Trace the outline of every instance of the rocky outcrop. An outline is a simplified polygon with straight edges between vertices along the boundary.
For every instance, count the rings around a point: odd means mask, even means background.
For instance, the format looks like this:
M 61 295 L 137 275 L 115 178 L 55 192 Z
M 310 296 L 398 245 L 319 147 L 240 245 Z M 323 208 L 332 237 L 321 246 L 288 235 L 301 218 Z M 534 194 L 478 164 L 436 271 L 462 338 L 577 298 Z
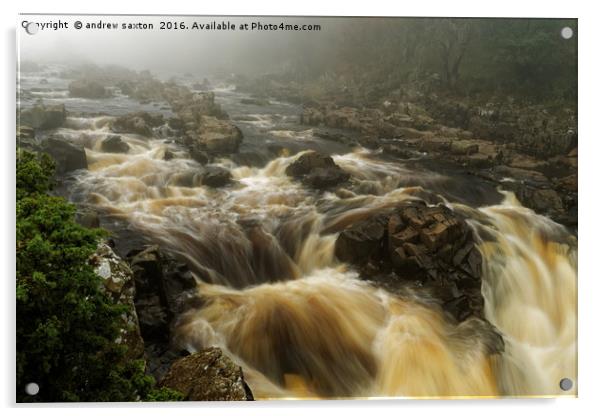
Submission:
M 369 218 L 352 225 L 341 232 L 336 240 L 335 253 L 337 258 L 356 266 L 364 278 L 381 283 L 391 289 L 409 284 L 429 290 L 435 298 L 440 301 L 444 309 L 461 322 L 470 316 L 482 317 L 484 301 L 481 292 L 482 256 L 476 247 L 472 231 L 465 220 L 444 205 L 428 206 L 422 202 L 406 202 L 392 210 Z
M 114 253 L 110 246 L 104 242 L 99 244 L 97 249 L 90 259 L 90 264 L 94 266 L 96 274 L 102 278 L 103 290 L 112 298 L 115 303 L 126 306 L 126 310 L 121 317 L 123 324 L 116 342 L 127 347 L 127 359 L 138 359 L 143 357 L 144 353 L 144 342 L 141 336 L 138 319 L 134 302 L 136 290 L 133 274 L 127 263 Z
M 148 370 L 158 380 L 162 379 L 171 362 L 181 356 L 179 349 L 175 349 L 170 345 L 171 335 L 171 328 L 173 319 L 182 312 L 188 295 L 196 286 L 195 278 L 184 263 L 180 263 L 170 256 L 163 252 L 156 246 L 148 246 L 142 249 L 130 252 L 127 257 L 133 274 L 136 287 L 135 305 L 139 320 L 141 334 L 145 341 Z
M 101 144 L 101 148 L 103 152 L 112 153 L 127 153 L 131 147 L 127 143 L 123 141 L 119 135 L 112 135 L 104 139 Z
M 119 117 L 113 122 L 111 127 L 114 132 L 119 133 L 134 133 L 142 136 L 149 137 L 153 136 L 153 128 L 160 126 L 165 122 L 162 113 L 153 114 L 146 112 L 137 112 L 124 115 Z
M 192 147 L 196 151 L 205 151 L 211 154 L 217 155 L 224 154 L 236 153 L 243 139 L 243 135 L 239 128 L 227 121 L 218 119 L 211 116 L 201 116 L 198 125 L 194 126 L 195 130 L 191 130 L 187 132 L 188 139 Z
M 470 130 L 477 137 L 490 139 L 511 144 L 517 150 L 534 156 L 545 157 L 564 154 L 577 145 L 577 121 L 575 112 L 567 108 L 552 113 L 543 106 L 516 103 L 511 100 L 501 101 L 497 100 L 481 103 L 474 103 L 454 97 L 447 98 L 425 95 L 421 101 L 425 108 L 441 123 Z
M 54 105 L 45 105 L 39 103 L 28 109 L 21 110 L 20 117 L 18 121 L 19 125 L 24 125 L 29 126 L 35 129 L 45 130 L 48 129 L 54 129 L 62 126 L 66 119 L 66 112 L 64 104 Z
M 218 348 L 208 348 L 178 360 L 174 362 L 166 376 L 161 382 L 161 386 L 176 390 L 183 394 L 185 400 L 192 401 L 244 401 L 253 400 L 253 396 L 244 379 L 242 369 L 233 362 Z
M 40 146 L 40 150 L 50 155 L 55 161 L 55 171 L 58 173 L 65 173 L 80 169 L 87 169 L 87 159 L 83 146 L 77 145 L 51 136 L 45 139 Z
M 183 87 L 178 88 L 174 86 L 168 86 L 169 90 L 165 93 L 174 113 L 186 124 L 188 123 L 197 124 L 200 122 L 200 117 L 205 116 L 209 116 L 224 120 L 228 119 L 227 113 L 223 111 L 220 105 L 215 102 L 215 97 L 214 93 L 210 92 L 193 93 Z
M 107 98 L 112 96 L 111 91 L 98 81 L 89 79 L 81 79 L 70 82 L 68 86 L 69 94 L 71 97 L 84 98 L 94 99 L 103 98 Z
M 350 175 L 337 165 L 331 157 L 314 151 L 304 153 L 287 167 L 285 171 L 287 175 L 300 180 L 305 184 L 316 189 L 327 189 L 342 184 L 350 179 Z

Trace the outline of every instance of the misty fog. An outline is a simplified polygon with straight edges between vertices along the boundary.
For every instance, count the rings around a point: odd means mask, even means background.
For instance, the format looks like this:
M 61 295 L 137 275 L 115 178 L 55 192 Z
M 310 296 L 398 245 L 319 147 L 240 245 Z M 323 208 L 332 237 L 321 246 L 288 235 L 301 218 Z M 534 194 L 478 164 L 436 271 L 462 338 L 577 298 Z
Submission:
M 20 59 L 44 63 L 92 63 L 101 65 L 116 64 L 137 70 L 148 69 L 157 73 L 190 72 L 201 73 L 221 70 L 249 73 L 261 72 L 267 68 L 277 69 L 293 49 L 296 54 L 325 47 L 337 24 L 337 19 L 329 18 L 249 17 L 215 17 L 205 16 L 189 17 L 173 16 L 169 17 L 155 16 L 34 16 L 22 15 L 18 24 L 19 50 Z M 320 31 L 291 32 L 266 30 L 239 30 L 240 24 L 255 22 L 266 24 L 320 24 Z M 188 27 L 192 24 L 229 23 L 236 25 L 236 30 L 205 30 L 159 29 L 161 21 L 177 24 L 184 22 Z M 119 22 L 119 29 L 75 29 L 72 24 L 78 20 L 84 23 Z M 50 23 L 49 27 L 30 36 L 22 27 L 22 21 Z M 121 23 L 140 23 L 153 24 L 153 30 L 121 30 Z M 53 30 L 51 25 L 60 21 L 69 23 L 68 29 Z

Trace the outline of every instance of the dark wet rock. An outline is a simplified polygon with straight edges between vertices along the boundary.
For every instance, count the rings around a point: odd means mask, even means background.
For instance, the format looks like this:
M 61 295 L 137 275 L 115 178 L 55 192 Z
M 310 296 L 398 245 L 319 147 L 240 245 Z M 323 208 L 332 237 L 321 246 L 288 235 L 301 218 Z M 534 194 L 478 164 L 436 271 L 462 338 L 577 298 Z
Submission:
M 66 112 L 64 104 L 51 105 L 36 104 L 32 108 L 21 110 L 20 117 L 18 121 L 20 125 L 24 125 L 29 126 L 35 129 L 45 130 L 48 129 L 54 129 L 62 126 L 66 119 Z
M 122 325 L 120 334 L 116 341 L 119 344 L 127 347 L 127 359 L 139 359 L 143 357 L 144 353 L 144 342 L 141 336 L 137 312 L 134 302 L 136 291 L 134 279 L 132 271 L 126 262 L 114 253 L 111 247 L 107 243 L 100 243 L 95 253 L 90 257 L 90 263 L 95 269 L 96 274 L 102 278 L 103 289 L 111 298 L 115 303 L 126 306 L 126 311 L 121 315 Z
M 333 168 L 337 167 L 333 159 L 329 156 L 314 151 L 310 151 L 303 154 L 287 167 L 285 171 L 287 175 L 295 177 L 301 177 L 308 174 L 313 170 L 318 168 L 325 169 Z
M 166 161 L 167 161 L 171 160 L 175 158 L 175 153 L 168 149 L 166 149 L 164 153 L 164 155 L 163 159 Z
M 186 266 L 164 253 L 156 246 L 149 246 L 141 250 L 136 250 L 128 253 L 128 259 L 136 284 L 136 297 L 135 301 L 139 319 L 142 336 L 147 344 L 167 344 L 170 338 L 171 322 L 181 311 L 183 300 L 189 291 L 196 287 L 196 281 Z
M 181 392 L 187 401 L 242 401 L 253 400 L 253 396 L 245 381 L 241 367 L 237 365 L 218 348 L 213 347 L 195 353 L 174 362 L 169 371 L 162 381 L 161 385 Z
M 202 165 L 204 165 L 208 163 L 210 159 L 208 153 L 203 150 L 201 150 L 195 147 L 191 149 L 190 154 L 191 158 L 197 162 Z
M 137 112 L 124 115 L 117 118 L 112 125 L 112 130 L 117 133 L 133 133 L 150 138 L 153 134 L 153 127 L 161 126 L 164 122 L 163 116 L 160 114 L 153 114 L 146 112 Z
M 443 308 L 461 322 L 471 316 L 482 317 L 484 301 L 481 293 L 482 257 L 476 246 L 472 230 L 465 220 L 444 205 L 428 206 L 421 202 L 404 202 L 390 212 L 378 214 L 355 223 L 340 232 L 336 242 L 335 251 L 337 258 L 354 265 L 358 268 L 362 277 L 382 283 L 389 287 L 401 286 L 412 284 L 429 291 L 441 304 Z
M 127 153 L 131 147 L 127 143 L 123 141 L 119 135 L 111 135 L 102 141 L 101 146 L 102 151 L 109 153 Z
M 383 144 L 382 149 L 384 154 L 391 155 L 403 159 L 408 159 L 416 156 L 414 152 L 399 145 L 393 144 Z
M 564 212 L 564 208 L 562 199 L 558 193 L 553 189 L 546 187 L 542 188 L 519 182 L 507 182 L 503 184 L 505 189 L 513 191 L 522 205 L 532 209 L 538 213 L 550 216 L 552 219 L 556 219 L 562 216 Z
M 339 185 L 349 180 L 350 174 L 339 168 L 316 168 L 304 177 L 303 183 L 315 189 L 328 189 Z
M 161 382 L 169 371 L 173 362 L 179 359 L 191 355 L 188 351 L 165 344 L 159 344 L 153 343 L 145 347 L 146 369 L 147 373 L 149 373 L 154 377 L 157 382 Z
M 578 177 L 576 173 L 559 179 L 556 182 L 556 187 L 562 191 L 576 193 L 578 190 Z
M 180 119 L 176 117 L 170 117 L 167 122 L 169 127 L 174 130 L 179 130 L 183 129 L 184 125 L 183 121 Z
M 57 173 L 64 173 L 79 169 L 88 169 L 87 161 L 85 151 L 83 147 L 54 137 L 48 137 L 41 143 L 41 151 L 47 153 L 55 160 L 56 164 L 55 169 Z
M 317 189 L 326 189 L 338 185 L 350 179 L 350 175 L 338 166 L 331 157 L 314 151 L 310 151 L 303 154 L 287 167 L 285 171 L 287 175 L 300 179 L 306 184 Z
M 384 240 L 386 233 L 386 217 L 380 216 L 371 218 L 354 225 L 349 228 L 342 231 L 337 239 L 335 249 L 335 254 L 340 260 L 354 264 L 364 263 L 373 258 L 382 258 L 384 247 Z
M 69 94 L 71 97 L 86 98 L 96 99 L 99 98 L 107 98 L 111 96 L 111 91 L 98 81 L 84 79 L 81 79 L 70 82 L 68 86 Z
M 201 175 L 201 183 L 204 185 L 216 188 L 225 186 L 229 184 L 232 180 L 231 173 L 227 169 L 217 166 L 207 166 L 204 171 Z

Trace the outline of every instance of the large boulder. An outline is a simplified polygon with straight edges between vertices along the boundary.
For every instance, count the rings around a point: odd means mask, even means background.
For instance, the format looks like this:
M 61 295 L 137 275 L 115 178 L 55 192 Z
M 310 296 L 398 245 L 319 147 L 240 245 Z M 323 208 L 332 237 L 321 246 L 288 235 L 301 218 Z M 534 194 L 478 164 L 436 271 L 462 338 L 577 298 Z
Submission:
M 86 98 L 96 99 L 97 98 L 107 98 L 111 96 L 111 91 L 99 82 L 94 80 L 81 79 L 70 82 L 68 86 L 69 94 L 71 97 Z
M 88 169 L 87 160 L 85 151 L 83 147 L 51 136 L 44 140 L 41 145 L 41 151 L 47 153 L 55 160 L 56 164 L 55 169 L 57 173 L 65 173 L 79 169 Z
M 138 359 L 144 357 L 144 342 L 141 336 L 137 314 L 134 301 L 136 289 L 132 271 L 124 260 L 117 256 L 109 245 L 103 242 L 98 245 L 97 251 L 90 257 L 90 264 L 94 266 L 96 274 L 102 278 L 102 288 L 111 298 L 115 303 L 126 306 L 126 311 L 121 315 L 122 323 L 121 333 L 116 342 L 127 347 L 127 357 L 130 359 Z
M 152 128 L 160 126 L 165 122 L 162 114 L 153 114 L 146 112 L 137 112 L 135 113 L 130 113 L 119 117 L 112 123 L 112 130 L 117 133 L 134 133 L 146 137 L 150 137 L 154 134 Z
M 350 225 L 339 233 L 335 247 L 335 253 L 338 258 L 357 267 L 362 277 L 381 283 L 393 290 L 408 284 L 429 290 L 434 298 L 438 299 L 445 310 L 461 322 L 471 316 L 482 317 L 484 301 L 481 293 L 482 257 L 476 246 L 472 230 L 465 220 L 444 205 L 428 206 L 422 202 L 404 202 L 391 211 L 367 218 Z
M 228 154 L 237 152 L 240 145 L 243 139 L 242 133 L 238 127 L 228 121 L 219 119 L 211 116 L 202 116 L 196 133 L 192 133 L 192 141 L 197 143 L 209 153 L 218 154 Z
M 64 104 L 54 105 L 35 104 L 32 108 L 21 110 L 20 114 L 20 118 L 18 122 L 19 125 L 26 125 L 35 129 L 39 129 L 43 130 L 48 129 L 54 129 L 62 126 L 66 119 L 66 112 Z
M 246 401 L 253 400 L 253 395 L 245 381 L 241 367 L 237 365 L 218 348 L 213 347 L 195 353 L 174 362 L 169 371 L 159 385 L 176 390 L 183 394 L 185 400 L 192 401 Z
M 353 225 L 342 231 L 337 239 L 335 247 L 335 254 L 340 260 L 355 264 L 361 264 L 367 262 L 372 258 L 378 259 L 382 257 L 384 249 L 387 219 L 385 216 L 377 216 Z
M 204 185 L 216 188 L 224 186 L 228 184 L 232 181 L 232 177 L 230 172 L 226 169 L 218 166 L 207 166 L 204 171 L 201 175 L 201 183 Z
M 342 184 L 350 179 L 350 175 L 338 166 L 331 157 L 314 151 L 310 151 L 303 154 L 287 167 L 285 171 L 287 175 L 301 180 L 307 185 L 317 189 L 327 189 Z
M 123 141 L 119 135 L 111 135 L 102 141 L 101 146 L 102 151 L 109 153 L 127 153 L 131 147 L 127 143 Z

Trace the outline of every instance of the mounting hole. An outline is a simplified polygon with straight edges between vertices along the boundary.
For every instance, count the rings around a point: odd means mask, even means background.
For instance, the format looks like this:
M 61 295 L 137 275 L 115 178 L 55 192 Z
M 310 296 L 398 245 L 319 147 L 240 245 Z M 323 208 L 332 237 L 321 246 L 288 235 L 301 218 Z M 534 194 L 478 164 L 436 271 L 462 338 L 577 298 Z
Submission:
M 39 27 L 37 23 L 35 22 L 30 22 L 26 25 L 25 29 L 28 34 L 33 35 L 37 33 L 39 29 Z
M 563 38 L 568 40 L 569 39 L 573 37 L 573 32 L 572 28 L 568 27 L 564 27 L 561 31 L 561 35 Z
M 567 378 L 562 378 L 564 379 L 561 379 L 559 384 L 560 388 L 564 391 L 569 391 L 573 386 L 573 382 L 571 379 Z
M 25 391 L 28 395 L 32 396 L 37 395 L 40 389 L 38 384 L 36 383 L 28 383 L 25 387 Z

